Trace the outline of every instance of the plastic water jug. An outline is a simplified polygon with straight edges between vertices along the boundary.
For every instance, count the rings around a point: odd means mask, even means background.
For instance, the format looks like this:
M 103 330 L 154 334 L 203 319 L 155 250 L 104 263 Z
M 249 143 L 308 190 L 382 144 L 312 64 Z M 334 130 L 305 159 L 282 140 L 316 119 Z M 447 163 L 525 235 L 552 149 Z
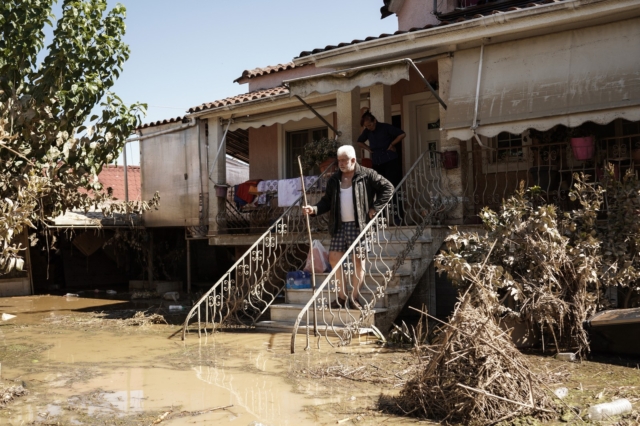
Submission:
M 287 273 L 286 284 L 287 289 L 306 289 L 311 288 L 311 275 L 309 272 L 301 271 L 293 271 Z
M 588 413 L 590 419 L 595 421 L 604 420 L 608 419 L 609 417 L 623 414 L 628 413 L 632 411 L 632 404 L 626 399 L 620 399 L 607 403 L 598 404 L 589 408 Z

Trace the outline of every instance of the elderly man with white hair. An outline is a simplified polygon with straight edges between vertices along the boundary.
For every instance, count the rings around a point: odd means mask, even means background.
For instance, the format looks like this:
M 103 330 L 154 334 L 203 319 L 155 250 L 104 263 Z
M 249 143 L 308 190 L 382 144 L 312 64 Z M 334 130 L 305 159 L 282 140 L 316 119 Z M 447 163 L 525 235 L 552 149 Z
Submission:
M 315 206 L 303 206 L 303 212 L 314 216 L 329 212 L 329 232 L 331 236 L 331 242 L 329 252 L 329 262 L 334 269 L 341 258 L 375 214 L 383 208 L 391 198 L 394 188 L 390 182 L 375 171 L 357 164 L 354 147 L 350 145 L 344 145 L 338 148 L 337 154 L 339 170 L 329 178 L 324 196 Z M 359 298 L 364 275 L 361 261 L 354 256 L 354 266 L 355 280 L 352 284 L 352 290 L 350 299 L 347 303 L 347 289 L 342 268 L 336 276 L 339 282 L 337 299 L 332 302 L 331 308 L 335 309 L 352 307 L 362 309 L 362 304 Z

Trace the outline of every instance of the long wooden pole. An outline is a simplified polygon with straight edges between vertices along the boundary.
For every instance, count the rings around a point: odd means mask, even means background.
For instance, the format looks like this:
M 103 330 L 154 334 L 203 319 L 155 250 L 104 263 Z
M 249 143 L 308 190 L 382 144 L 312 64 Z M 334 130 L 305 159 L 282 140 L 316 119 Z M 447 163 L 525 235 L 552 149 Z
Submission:
M 313 250 L 313 244 L 309 215 L 305 214 L 307 228 L 309 241 L 311 261 L 312 277 L 312 286 L 313 294 L 315 294 L 316 286 L 316 278 L 314 261 Z M 300 173 L 301 185 L 302 192 L 304 205 L 307 206 L 308 205 L 305 186 L 304 177 L 301 159 L 301 156 L 298 156 L 298 161 Z M 313 304 L 314 324 L 314 336 L 318 336 L 317 327 L 316 302 Z

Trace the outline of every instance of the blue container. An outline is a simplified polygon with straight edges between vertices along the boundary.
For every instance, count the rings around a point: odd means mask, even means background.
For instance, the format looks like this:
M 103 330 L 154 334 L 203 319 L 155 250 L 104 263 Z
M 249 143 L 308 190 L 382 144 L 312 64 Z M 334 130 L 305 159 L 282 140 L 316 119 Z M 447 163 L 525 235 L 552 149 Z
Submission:
M 300 271 L 287 272 L 286 285 L 286 289 L 311 289 L 311 276 L 310 272 Z

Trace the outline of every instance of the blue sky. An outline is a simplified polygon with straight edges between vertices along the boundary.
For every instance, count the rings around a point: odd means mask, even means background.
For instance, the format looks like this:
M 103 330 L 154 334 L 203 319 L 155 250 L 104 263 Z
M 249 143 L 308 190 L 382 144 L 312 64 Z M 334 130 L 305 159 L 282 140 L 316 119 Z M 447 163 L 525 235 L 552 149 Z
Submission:
M 127 103 L 138 101 L 147 103 L 149 108 L 145 123 L 182 115 L 189 107 L 245 92 L 248 86 L 232 83 L 244 70 L 287 62 L 302 51 L 395 31 L 397 27 L 397 19 L 393 15 L 381 21 L 379 11 L 383 0 L 249 0 L 239 1 L 205 0 L 120 0 L 127 8 L 127 32 L 125 40 L 131 46 L 131 56 L 113 90 Z M 138 146 L 132 145 L 128 150 L 129 164 L 139 164 Z M 116 5 L 116 1 L 109 0 L 109 5 Z

